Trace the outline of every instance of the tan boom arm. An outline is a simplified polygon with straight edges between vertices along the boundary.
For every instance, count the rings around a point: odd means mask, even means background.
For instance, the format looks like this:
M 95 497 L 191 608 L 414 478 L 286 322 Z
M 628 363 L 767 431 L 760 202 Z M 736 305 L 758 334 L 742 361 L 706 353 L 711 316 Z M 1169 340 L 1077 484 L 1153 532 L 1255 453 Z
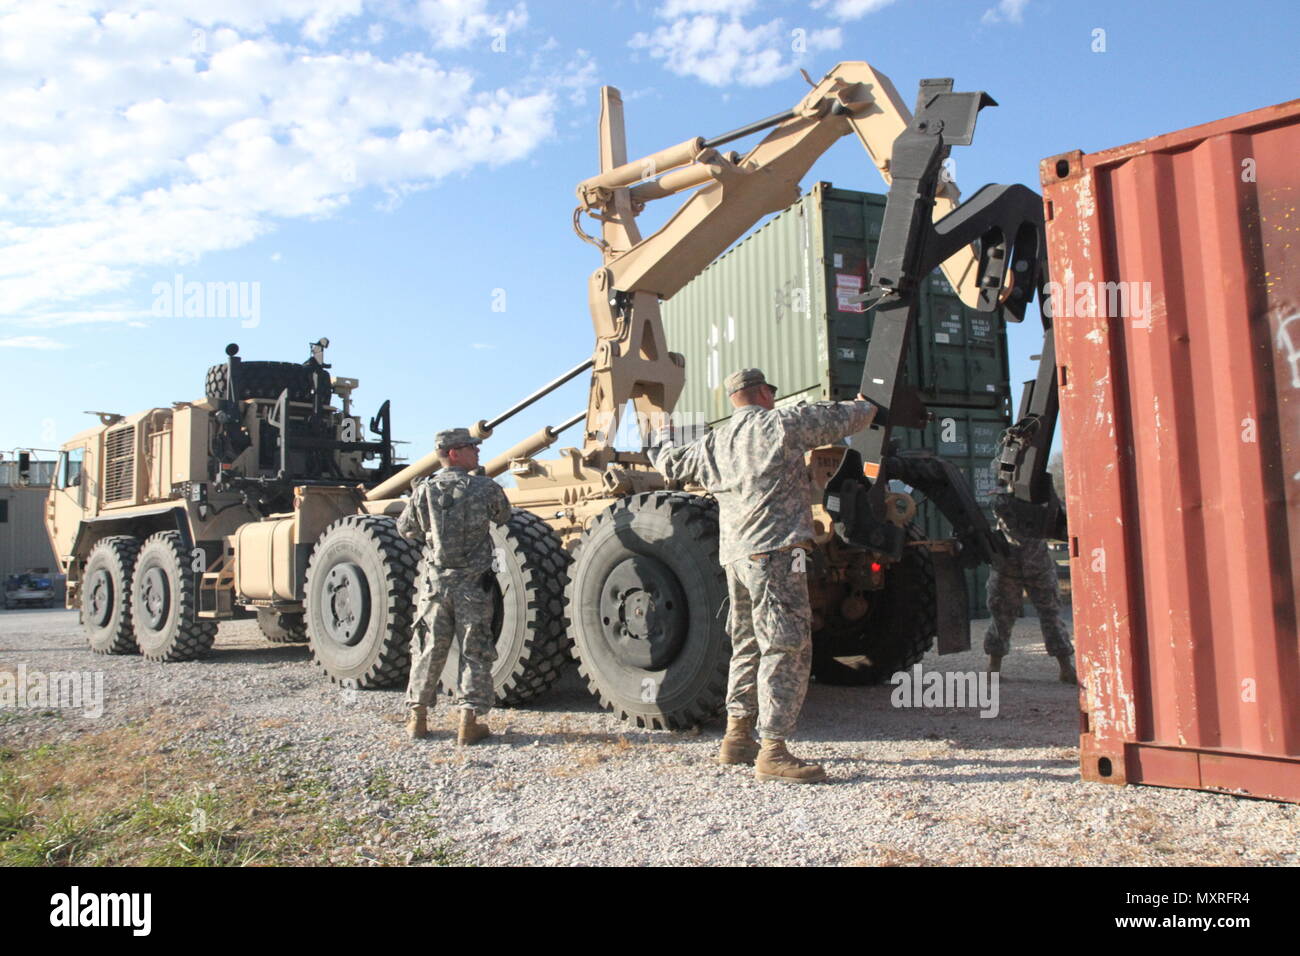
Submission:
M 601 221 L 603 265 L 589 280 L 589 303 L 597 339 L 584 439 L 584 459 L 601 467 L 610 460 L 619 418 L 629 399 L 634 404 L 643 441 L 674 406 L 684 383 L 684 358 L 668 351 L 658 304 L 673 295 L 767 214 L 782 210 L 799 198 L 799 181 L 830 146 L 850 132 L 856 133 L 887 185 L 890 181 L 890 150 L 913 117 L 889 79 L 863 61 L 838 63 L 790 112 L 710 141 L 697 137 L 635 161 L 627 162 L 621 96 L 613 87 L 603 87 L 600 127 L 601 173 L 578 184 L 579 210 Z M 942 270 L 964 303 L 977 302 L 977 253 L 972 245 L 942 264 Z M 635 218 L 647 202 L 699 186 L 661 229 L 642 240 Z M 720 154 L 715 146 L 770 125 L 771 131 L 744 156 Z M 948 214 L 960 201 L 955 182 L 942 182 L 932 211 L 935 221 Z

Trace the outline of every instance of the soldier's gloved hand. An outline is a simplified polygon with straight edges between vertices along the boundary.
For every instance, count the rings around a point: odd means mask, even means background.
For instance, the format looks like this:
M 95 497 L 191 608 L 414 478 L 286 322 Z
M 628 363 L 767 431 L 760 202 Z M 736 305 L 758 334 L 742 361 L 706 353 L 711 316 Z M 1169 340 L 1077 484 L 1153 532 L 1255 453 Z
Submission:
M 666 425 L 651 432 L 649 443 L 645 451 L 653 451 L 671 447 L 675 444 L 673 430 L 671 425 Z

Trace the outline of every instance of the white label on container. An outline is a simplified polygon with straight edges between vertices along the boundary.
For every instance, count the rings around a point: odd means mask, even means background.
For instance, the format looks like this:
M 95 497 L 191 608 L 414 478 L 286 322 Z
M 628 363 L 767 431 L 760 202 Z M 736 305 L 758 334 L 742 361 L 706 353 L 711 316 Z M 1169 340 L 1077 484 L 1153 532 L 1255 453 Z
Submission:
M 949 334 L 945 332 L 935 332 L 935 342 L 946 344 L 951 340 Z
M 837 310 L 841 312 L 864 312 L 866 308 L 864 304 L 848 301 L 853 297 L 861 293 L 865 281 L 862 276 L 843 273 L 836 273 Z
M 852 348 L 842 347 L 838 349 L 839 355 L 842 359 L 853 360 L 856 358 L 856 351 Z
M 833 262 L 834 268 L 839 269 L 843 267 L 843 255 L 839 253 L 835 253 L 833 257 Z

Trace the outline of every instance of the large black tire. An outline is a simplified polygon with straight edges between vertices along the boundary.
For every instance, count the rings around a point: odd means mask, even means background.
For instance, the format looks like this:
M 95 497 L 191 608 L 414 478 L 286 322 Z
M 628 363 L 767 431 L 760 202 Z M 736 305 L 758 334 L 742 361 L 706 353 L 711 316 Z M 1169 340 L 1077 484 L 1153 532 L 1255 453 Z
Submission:
M 318 540 L 308 564 L 305 583 L 307 632 L 314 660 L 334 682 L 357 688 L 402 686 L 409 670 L 409 652 L 419 550 L 399 535 L 393 517 L 351 514 L 333 523 Z
M 239 368 L 240 394 L 236 396 L 236 400 L 260 398 L 265 399 L 276 399 L 286 387 L 290 389 L 290 401 L 310 401 L 312 385 L 311 370 L 306 366 L 290 362 L 256 361 L 242 361 Z M 205 382 L 205 393 L 209 398 L 222 399 L 227 397 L 229 365 L 221 364 L 209 367 Z
M 571 560 L 554 531 L 542 519 L 529 512 L 515 508 L 508 524 L 491 528 L 495 554 L 499 556 L 494 593 L 493 625 L 497 654 L 492 673 L 498 706 L 517 706 L 541 695 L 559 679 L 565 666 L 572 661 L 565 617 L 565 589 L 568 582 L 567 570 Z M 458 643 L 453 640 L 441 680 L 443 691 L 455 694 L 460 662 Z
M 849 623 L 831 615 L 824 627 L 813 635 L 812 675 L 819 683 L 846 686 L 859 686 L 881 683 L 918 662 L 933 645 L 937 634 L 935 574 L 929 552 L 923 548 L 906 547 L 901 561 L 886 570 L 884 588 L 873 595 L 867 615 L 859 621 Z M 909 540 L 922 540 L 924 536 L 914 524 L 908 528 Z
M 726 577 L 718 561 L 718 519 L 714 500 L 679 492 L 653 492 L 623 498 L 596 517 L 586 529 L 575 552 L 567 598 L 574 655 L 592 693 L 620 718 L 648 728 L 685 730 L 722 711 L 731 649 L 726 629 Z
M 198 573 L 190 569 L 190 554 L 179 531 L 158 532 L 148 538 L 140 549 L 132 579 L 131 596 L 135 638 L 141 654 L 148 660 L 166 662 L 193 660 L 203 656 L 212 648 L 217 631 L 217 622 L 197 618 Z
M 259 628 L 269 642 L 280 644 L 306 643 L 308 640 L 305 613 L 282 613 L 272 609 L 258 608 L 256 612 Z
M 110 536 L 97 541 L 89 553 L 82 579 L 81 598 L 82 619 L 91 650 L 100 654 L 130 654 L 138 652 L 133 626 L 131 591 L 132 579 L 141 542 L 131 536 Z

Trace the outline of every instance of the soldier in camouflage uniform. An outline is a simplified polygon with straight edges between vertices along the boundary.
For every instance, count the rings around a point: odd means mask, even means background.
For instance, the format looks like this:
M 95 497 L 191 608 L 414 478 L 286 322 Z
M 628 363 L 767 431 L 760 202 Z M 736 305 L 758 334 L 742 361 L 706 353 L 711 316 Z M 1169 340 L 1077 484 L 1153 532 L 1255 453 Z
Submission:
M 406 700 L 410 712 L 406 730 L 413 740 L 427 736 L 427 709 L 435 704 L 439 682 L 453 638 L 459 639 L 460 669 L 455 707 L 461 708 L 458 743 L 467 746 L 491 735 L 488 726 L 478 720 L 489 712 L 495 697 L 491 669 L 497 655 L 491 627 L 492 604 L 493 552 L 490 523 L 505 524 L 512 511 L 503 490 L 492 478 L 468 473 L 478 465 L 478 444 L 466 428 L 456 428 L 437 433 L 436 444 L 444 469 L 418 483 L 397 523 L 400 534 L 423 545 L 422 570 L 411 648 L 411 665 Z
M 1002 659 L 1009 651 L 1012 626 L 1023 605 L 1026 590 L 1038 613 L 1040 627 L 1047 652 L 1058 660 L 1060 681 L 1072 684 L 1077 683 L 1071 638 L 1062 617 L 1056 565 L 1043 538 L 1032 535 L 1014 526 L 1013 515 L 1007 506 L 1010 495 L 997 493 L 993 497 L 994 512 L 998 519 L 998 527 L 1008 541 L 1010 550 L 1007 556 L 995 556 L 987 585 L 987 601 L 992 621 L 985 637 L 984 650 L 989 656 L 989 671 L 1000 671 Z
M 775 389 L 758 369 L 745 369 L 729 375 L 724 384 L 736 410 L 727 425 L 690 444 L 674 447 L 668 434 L 650 452 L 655 467 L 670 480 L 701 484 L 717 498 L 720 518 L 720 561 L 726 569 L 730 600 L 728 627 L 733 647 L 727 691 L 728 724 L 718 758 L 723 764 L 755 764 L 758 779 L 806 783 L 827 779 L 822 767 L 795 759 L 785 746 L 793 731 L 806 693 L 811 661 L 811 612 L 804 563 L 813 538 L 811 488 L 804 453 L 864 429 L 874 419 L 875 407 L 865 400 L 808 404 L 774 409 Z M 762 739 L 761 746 L 754 740 L 755 724 Z

